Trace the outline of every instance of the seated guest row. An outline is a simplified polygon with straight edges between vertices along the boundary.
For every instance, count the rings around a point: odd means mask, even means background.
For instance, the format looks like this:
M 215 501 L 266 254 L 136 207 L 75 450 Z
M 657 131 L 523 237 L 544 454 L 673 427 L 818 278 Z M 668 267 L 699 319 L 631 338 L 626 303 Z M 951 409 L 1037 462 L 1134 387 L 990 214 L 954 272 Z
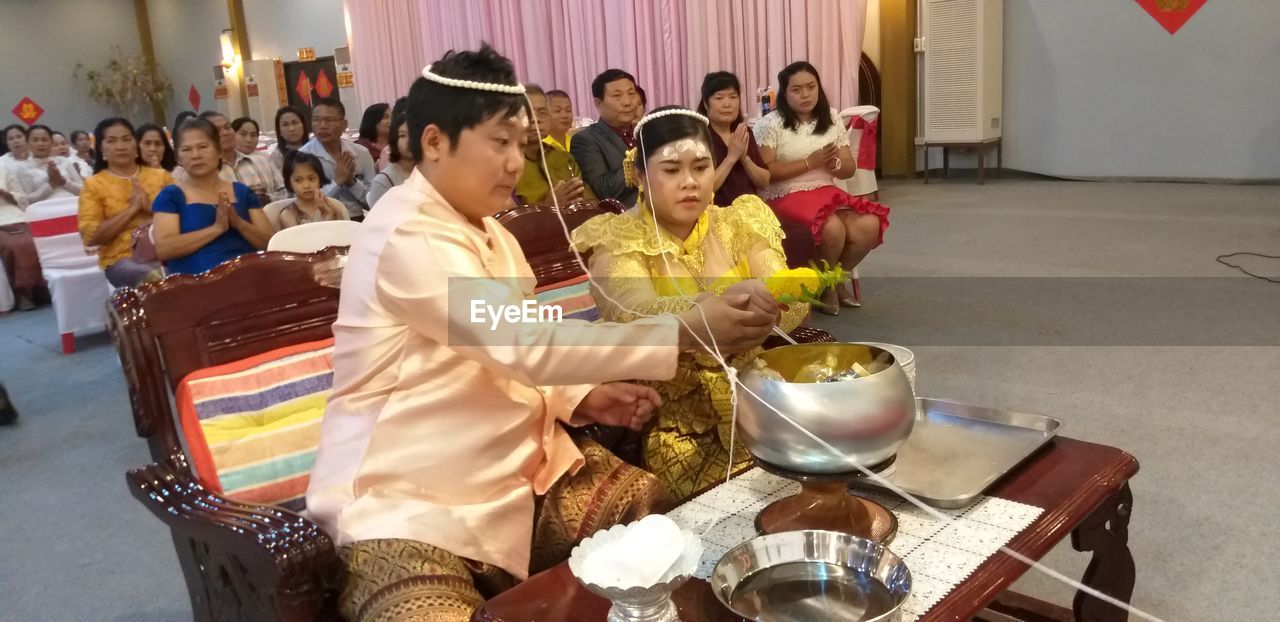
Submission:
M 79 195 L 84 182 L 83 173 L 90 172 L 69 156 L 55 154 L 56 132 L 43 125 L 24 126 L 15 124 L 4 128 L 4 148 L 0 160 L 0 260 L 14 294 L 17 308 L 24 310 L 34 309 L 36 300 L 46 289 L 34 241 L 26 221 L 26 210 L 30 205 L 50 198 Z
M 740 82 L 729 72 L 714 72 L 705 77 L 697 108 L 709 116 L 717 203 L 726 206 L 742 195 L 760 194 L 782 221 L 806 230 L 812 236 L 816 259 L 852 271 L 872 249 L 882 244 L 890 209 L 865 198 L 849 195 L 836 181 L 853 177 L 857 167 L 839 112 L 831 107 L 815 67 L 801 60 L 786 67 L 778 75 L 780 96 L 777 109 L 758 120 L 752 132 L 742 118 Z M 629 206 L 636 205 L 639 190 L 626 185 L 623 171 L 634 158 L 637 145 L 632 131 L 644 108 L 634 78 L 623 70 L 611 69 L 600 74 L 591 85 L 600 120 L 576 134 L 570 150 L 587 188 L 600 198 L 614 198 Z M 825 292 L 819 310 L 835 315 L 841 306 L 860 306 L 850 281 Z M 540 166 L 529 165 L 526 172 L 536 172 Z M 547 181 L 534 179 L 540 189 Z M 551 157 L 544 158 L 550 169 Z
M 113 286 L 131 286 L 160 277 L 162 261 L 168 273 L 200 273 L 237 256 L 263 249 L 276 229 L 266 217 L 258 194 L 247 185 L 220 177 L 225 168 L 222 150 L 224 133 L 211 122 L 199 118 L 185 121 L 175 134 L 184 176 L 178 180 L 161 168 L 145 165 L 147 148 L 138 148 L 152 138 L 154 131 L 145 126 L 135 131 L 126 119 L 103 120 L 94 133 L 102 155 L 95 174 L 86 183 L 80 198 L 79 228 L 87 246 L 97 247 L 100 264 Z M 328 181 L 321 161 L 307 152 L 297 152 L 285 159 L 284 189 L 297 197 L 285 200 L 280 213 L 281 224 L 287 227 L 314 221 L 347 219 L 346 207 L 330 199 L 322 192 Z

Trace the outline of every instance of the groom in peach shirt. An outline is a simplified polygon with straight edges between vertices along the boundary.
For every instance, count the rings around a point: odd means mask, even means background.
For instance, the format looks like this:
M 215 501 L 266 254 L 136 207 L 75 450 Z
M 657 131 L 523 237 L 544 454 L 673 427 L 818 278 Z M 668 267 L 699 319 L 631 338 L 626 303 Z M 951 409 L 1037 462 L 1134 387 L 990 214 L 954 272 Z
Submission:
M 724 352 L 752 348 L 761 343 L 779 317 L 776 302 L 763 291 L 709 298 L 681 318 L 668 315 L 623 324 L 543 321 L 506 311 L 523 308 L 532 297 L 533 275 L 514 237 L 491 217 L 506 208 L 523 167 L 528 111 L 511 63 L 486 46 L 477 52 L 448 53 L 411 86 L 407 118 L 417 168 L 405 183 L 389 191 L 359 229 L 345 269 L 335 334 L 334 389 L 323 420 L 320 445 L 307 496 L 308 512 L 337 542 L 346 569 L 339 606 L 347 620 L 466 620 L 485 598 L 565 558 L 573 545 L 596 530 L 664 508 L 666 493 L 652 476 L 617 459 L 596 443 L 574 443 L 563 427 L 596 423 L 640 429 L 661 401 L 653 390 L 617 379 L 665 380 L 674 375 L 679 352 L 714 338 Z

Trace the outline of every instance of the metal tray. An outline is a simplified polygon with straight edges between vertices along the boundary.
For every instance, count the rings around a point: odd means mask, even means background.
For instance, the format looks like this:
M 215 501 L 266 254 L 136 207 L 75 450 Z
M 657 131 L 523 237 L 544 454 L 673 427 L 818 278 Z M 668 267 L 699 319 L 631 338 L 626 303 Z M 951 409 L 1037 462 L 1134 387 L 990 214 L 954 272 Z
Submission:
M 944 400 L 917 398 L 917 417 L 913 431 L 898 452 L 893 473 L 886 478 L 900 488 L 930 505 L 942 508 L 959 508 L 970 504 L 992 484 L 1021 463 L 1056 435 L 1062 422 L 1051 417 L 980 407 Z M 887 490 L 874 482 L 859 481 L 852 487 Z

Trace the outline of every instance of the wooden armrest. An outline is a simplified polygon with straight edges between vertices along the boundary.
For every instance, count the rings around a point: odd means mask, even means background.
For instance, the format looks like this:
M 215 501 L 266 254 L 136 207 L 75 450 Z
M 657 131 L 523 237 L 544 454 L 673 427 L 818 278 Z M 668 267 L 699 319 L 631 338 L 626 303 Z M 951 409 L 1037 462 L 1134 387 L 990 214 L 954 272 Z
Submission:
M 196 619 L 311 620 L 328 619 L 326 582 L 335 576 L 338 565 L 332 541 L 318 526 L 298 514 L 276 507 L 248 505 L 228 500 L 202 487 L 183 464 L 153 464 L 128 471 L 126 478 L 133 496 L 170 527 L 192 598 Z

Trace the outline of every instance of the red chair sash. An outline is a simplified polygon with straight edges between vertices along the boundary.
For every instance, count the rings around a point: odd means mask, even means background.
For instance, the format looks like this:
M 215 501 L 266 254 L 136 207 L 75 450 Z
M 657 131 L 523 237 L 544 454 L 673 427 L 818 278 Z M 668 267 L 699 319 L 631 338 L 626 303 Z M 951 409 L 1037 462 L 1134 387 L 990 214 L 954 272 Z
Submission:
M 51 237 L 59 235 L 78 233 L 78 216 L 73 214 L 50 219 L 33 221 L 28 223 L 29 228 L 33 237 Z
M 850 123 L 850 128 L 861 129 L 857 167 L 866 170 L 875 170 L 877 165 L 877 156 L 879 117 L 869 122 L 861 117 L 854 117 Z

